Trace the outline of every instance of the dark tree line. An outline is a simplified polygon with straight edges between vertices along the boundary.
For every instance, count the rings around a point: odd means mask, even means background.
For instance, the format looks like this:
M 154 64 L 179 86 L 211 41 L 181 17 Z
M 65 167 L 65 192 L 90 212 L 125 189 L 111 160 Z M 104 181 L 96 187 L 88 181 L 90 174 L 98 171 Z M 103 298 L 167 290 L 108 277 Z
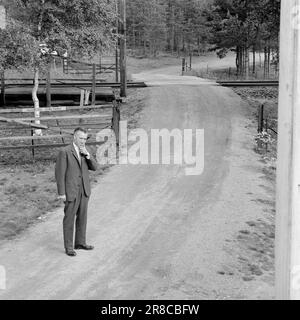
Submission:
M 265 77 L 269 76 L 271 62 L 278 66 L 279 54 L 279 40 L 280 18 L 280 0 L 215 0 L 212 6 L 203 13 L 207 18 L 207 24 L 209 35 L 209 41 L 212 46 L 212 49 L 217 51 L 217 54 L 221 57 L 225 56 L 229 50 L 236 52 L 236 56 L 237 74 L 248 77 L 249 72 L 255 73 L 255 62 L 256 52 L 264 52 L 264 71 Z M 251 71 L 249 66 L 250 56 L 252 54 L 253 65 Z M 270 60 L 272 55 L 273 61 Z
M 207 37 L 205 22 L 206 18 L 202 15 L 204 7 L 213 0 L 131 0 L 127 2 L 127 34 L 129 47 L 137 51 L 142 55 L 151 55 L 155 56 L 159 51 L 169 51 L 175 53 L 195 51 L 199 53 L 206 49 Z

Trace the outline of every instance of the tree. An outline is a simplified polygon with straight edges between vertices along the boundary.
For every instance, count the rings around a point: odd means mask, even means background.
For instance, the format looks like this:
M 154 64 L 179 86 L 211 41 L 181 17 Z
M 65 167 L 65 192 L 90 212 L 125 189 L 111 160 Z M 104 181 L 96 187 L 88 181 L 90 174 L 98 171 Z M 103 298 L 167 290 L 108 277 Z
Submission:
M 128 43 L 131 48 L 135 49 L 137 48 L 142 50 L 144 55 L 149 54 L 155 57 L 159 50 L 164 50 L 166 43 L 167 34 L 166 25 L 166 13 L 164 1 L 160 0 L 130 0 L 127 5 L 127 27 Z
M 158 50 L 168 51 L 180 53 L 180 51 L 185 53 L 196 48 L 200 51 L 201 43 L 206 40 L 206 32 L 205 21 L 201 13 L 204 6 L 213 0 L 200 1 L 198 0 L 130 0 L 127 5 L 127 33 L 129 46 L 133 49 L 142 49 L 144 54 L 149 53 L 154 56 Z
M 278 42 L 280 15 L 280 0 L 215 0 L 211 7 L 205 12 L 210 30 L 210 43 L 214 45 L 214 49 L 221 58 L 225 56 L 229 50 L 236 51 L 237 59 L 237 73 L 248 77 L 249 69 L 249 51 L 251 47 L 255 57 L 255 50 L 264 45 L 267 57 L 271 45 L 278 50 Z M 270 59 L 265 58 L 265 65 L 270 65 Z
M 35 111 L 36 122 L 39 123 L 39 102 L 37 94 L 40 73 L 44 73 L 48 71 L 51 54 L 41 54 L 40 45 L 45 43 L 50 52 L 56 50 L 59 54 L 67 49 L 69 55 L 90 57 L 108 47 L 114 42 L 113 32 L 113 26 L 116 19 L 115 5 L 115 1 L 99 0 L 54 0 L 3 0 L 9 18 L 8 27 L 0 32 L 1 49 L 1 64 L 2 68 L 15 68 L 24 69 L 31 68 L 34 72 L 34 86 L 32 91 L 32 95 Z

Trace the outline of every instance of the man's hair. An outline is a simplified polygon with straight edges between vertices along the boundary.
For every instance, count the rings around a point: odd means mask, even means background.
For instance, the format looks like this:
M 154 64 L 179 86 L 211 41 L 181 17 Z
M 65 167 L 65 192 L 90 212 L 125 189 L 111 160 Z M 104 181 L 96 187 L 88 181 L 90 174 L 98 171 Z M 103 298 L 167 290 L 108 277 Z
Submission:
M 77 127 L 74 131 L 74 135 L 78 132 L 82 132 L 86 134 L 87 134 L 87 130 L 81 127 Z

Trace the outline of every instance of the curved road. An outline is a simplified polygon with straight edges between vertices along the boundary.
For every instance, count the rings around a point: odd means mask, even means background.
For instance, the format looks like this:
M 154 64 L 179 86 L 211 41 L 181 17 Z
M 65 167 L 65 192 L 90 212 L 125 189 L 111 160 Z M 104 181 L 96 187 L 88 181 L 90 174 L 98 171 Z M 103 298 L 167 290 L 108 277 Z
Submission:
M 112 168 L 94 189 L 89 209 L 88 232 L 88 242 L 96 246 L 93 252 L 79 252 L 76 258 L 65 256 L 62 246 L 62 209 L 47 215 L 47 221 L 32 227 L 15 240 L 4 242 L 0 249 L 0 264 L 6 268 L 7 280 L 7 290 L 0 290 L 0 299 L 223 299 L 268 298 L 272 296 L 272 287 L 263 281 L 244 282 L 238 271 L 238 247 L 232 240 L 249 219 L 259 218 L 262 213 L 261 204 L 252 202 L 250 198 L 263 192 L 260 186 L 261 166 L 258 156 L 252 150 L 253 133 L 245 128 L 251 123 L 246 117 L 244 103 L 231 91 L 201 79 L 177 76 L 174 67 L 136 75 L 134 79 L 146 81 L 151 87 L 145 89 L 146 105 L 141 115 L 141 127 L 147 130 L 153 128 L 205 129 L 205 169 L 201 176 L 185 176 L 184 166 L 142 165 L 119 165 Z M 225 268 L 234 270 L 233 274 L 227 275 L 218 273 Z

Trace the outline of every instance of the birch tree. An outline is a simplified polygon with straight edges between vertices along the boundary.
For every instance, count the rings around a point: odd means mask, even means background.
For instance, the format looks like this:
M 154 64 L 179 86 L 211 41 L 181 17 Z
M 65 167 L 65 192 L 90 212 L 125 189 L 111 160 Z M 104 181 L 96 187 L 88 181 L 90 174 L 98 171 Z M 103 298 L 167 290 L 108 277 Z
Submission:
M 40 74 L 44 73 L 48 70 L 51 57 L 50 53 L 55 50 L 59 53 L 67 51 L 69 56 L 92 57 L 96 52 L 100 52 L 113 44 L 113 28 L 116 20 L 115 1 L 99 0 L 9 0 L 5 0 L 1 2 L 6 7 L 8 19 L 8 25 L 6 29 L 1 31 L 0 36 L 2 57 L 1 60 L 3 67 L 7 68 L 32 69 L 34 76 L 34 85 L 32 91 L 32 99 L 34 104 L 36 123 L 39 123 L 39 100 L 37 96 Z M 47 49 L 48 54 L 41 54 L 40 44 L 45 44 Z

